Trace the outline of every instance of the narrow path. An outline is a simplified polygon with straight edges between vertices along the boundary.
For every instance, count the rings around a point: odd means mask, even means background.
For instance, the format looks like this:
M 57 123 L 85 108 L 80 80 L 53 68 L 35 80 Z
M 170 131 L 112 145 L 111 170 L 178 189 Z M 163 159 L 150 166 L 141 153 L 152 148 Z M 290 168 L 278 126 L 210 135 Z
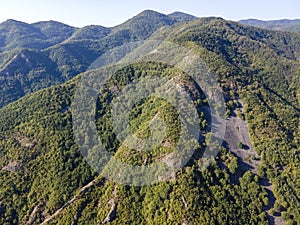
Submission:
M 97 178 L 94 179 L 94 180 L 90 182 L 79 190 L 81 191 L 70 200 L 66 203 L 59 209 L 53 214 L 44 220 L 40 225 L 46 224 L 47 223 L 52 220 L 58 215 L 63 212 L 63 210 L 73 203 L 74 202 L 79 198 L 81 194 L 85 192 L 95 184 Z
M 9 61 L 4 64 L 6 65 L 4 65 L 0 68 L 0 72 L 4 71 L 19 55 L 21 53 L 19 52 L 15 54 Z

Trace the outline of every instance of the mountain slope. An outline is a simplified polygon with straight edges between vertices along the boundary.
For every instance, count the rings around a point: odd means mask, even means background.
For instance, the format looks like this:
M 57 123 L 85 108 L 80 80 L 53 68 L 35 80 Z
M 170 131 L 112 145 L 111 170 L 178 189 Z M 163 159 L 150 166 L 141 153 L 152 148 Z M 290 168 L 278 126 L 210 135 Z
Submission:
M 117 216 L 108 216 L 113 224 L 146 224 L 150 223 L 159 224 L 166 220 L 170 223 L 179 223 L 186 222 L 190 224 L 230 223 L 240 224 L 250 222 L 254 224 L 265 221 L 262 209 L 267 194 L 256 182 L 257 177 L 249 173 L 245 174 L 240 180 L 241 186 L 231 183 L 227 172 L 221 169 L 214 163 L 208 170 L 201 173 L 198 171 L 197 158 L 193 159 L 190 163 L 177 174 L 174 180 L 144 187 L 131 187 L 116 184 L 96 175 L 85 162 L 79 152 L 73 139 L 71 113 L 69 108 L 77 79 L 66 84 L 58 87 L 50 88 L 28 96 L 0 110 L 1 126 L 1 151 L 3 155 L 0 164 L 3 169 L 0 173 L 5 182 L 1 183 L 1 223 L 16 224 L 22 224 L 29 220 L 33 224 L 39 224 L 54 213 L 52 220 L 48 220 L 48 224 L 63 224 L 72 222 L 80 224 L 97 224 L 106 220 L 110 210 L 117 211 Z M 175 71 L 159 64 L 148 64 L 134 65 L 129 68 L 125 68 L 117 76 L 134 77 L 140 76 L 138 70 L 143 69 L 145 77 L 154 73 L 176 75 Z M 104 129 L 103 139 L 110 139 L 112 134 L 109 123 L 109 111 L 105 110 L 105 116 L 99 117 L 99 130 Z M 155 106 L 154 110 L 165 110 L 157 101 L 151 101 L 142 106 L 147 108 Z M 170 125 L 176 121 L 176 117 L 170 110 L 163 114 Z M 236 158 L 223 151 L 222 158 L 229 163 Z M 124 150 L 121 146 L 116 149 L 116 156 L 124 160 Z M 148 117 L 151 111 L 143 111 L 142 115 L 138 113 L 136 119 Z M 126 160 L 136 161 L 139 157 L 134 154 Z M 14 173 L 7 170 L 8 164 L 18 172 Z M 104 93 L 102 102 L 110 101 Z M 21 167 L 15 167 L 14 163 L 19 163 Z M 11 198 L 11 194 L 15 195 L 16 201 Z M 103 113 L 100 106 L 99 113 Z M 17 184 L 11 188 L 10 184 Z M 161 213 L 157 215 L 157 208 Z M 255 204 L 249 203 L 255 200 Z M 222 213 L 223 209 L 229 209 Z M 256 212 L 251 215 L 250 211 Z M 71 202 L 65 205 L 67 201 Z
M 2 88 L 0 92 L 3 97 L 0 101 L 0 106 L 4 106 L 12 101 L 21 97 L 28 93 L 31 93 L 46 87 L 53 85 L 58 84 L 64 81 L 63 77 L 57 76 L 53 76 L 57 73 L 55 65 L 46 55 L 38 53 L 34 51 L 26 50 L 19 50 L 16 54 L 6 66 L 0 70 L 1 83 L 0 84 Z
M 242 99 L 245 104 L 245 116 L 249 125 L 251 137 L 255 150 L 260 156 L 262 161 L 258 169 L 261 176 L 269 178 L 274 187 L 274 193 L 277 200 L 274 207 L 279 205 L 287 210 L 289 216 L 282 212 L 286 220 L 299 221 L 298 215 L 299 201 L 297 195 L 299 188 L 293 185 L 297 178 L 299 163 L 298 153 L 299 139 L 299 64 L 298 60 L 299 48 L 299 35 L 279 32 L 273 32 L 252 28 L 247 28 L 236 23 L 221 21 L 215 21 L 204 27 L 195 27 L 180 35 L 179 40 L 188 42 L 192 40 L 209 52 L 201 50 L 204 58 L 211 68 L 219 68 L 215 72 L 224 89 L 229 91 L 227 96 L 228 106 L 228 115 L 233 114 L 230 109 L 240 106 L 237 100 Z M 225 67 L 221 65 L 226 63 L 230 63 Z M 284 192 L 287 187 L 290 191 Z M 207 30 L 212 30 L 211 35 Z M 289 180 L 286 184 L 283 180 Z
M 152 185 L 140 187 L 133 187 L 121 185 L 97 175 L 82 158 L 72 132 L 71 101 L 81 75 L 62 85 L 52 87 L 24 97 L 0 109 L 0 168 L 0 175 L 2 182 L 0 188 L 0 224 L 41 224 L 44 220 L 46 224 L 103 224 L 108 222 L 115 224 L 279 224 L 285 221 L 289 224 L 297 224 L 299 220 L 299 191 L 300 102 L 299 69 L 300 38 L 298 34 L 270 31 L 247 26 L 217 18 L 205 18 L 188 23 L 168 25 L 161 29 L 154 29 L 150 26 L 147 34 L 139 33 L 139 25 L 128 21 L 123 28 L 118 27 L 106 36 L 107 44 L 112 43 L 112 33 L 125 30 L 130 36 L 115 36 L 115 47 L 128 41 L 150 36 L 177 43 L 190 48 L 203 59 L 215 75 L 224 91 L 228 120 L 246 120 L 242 123 L 248 124 L 251 141 L 256 154 L 253 158 L 242 158 L 241 155 L 247 155 L 247 146 L 239 140 L 234 143 L 225 143 L 215 160 L 206 171 L 199 171 L 199 154 L 194 154 L 191 160 L 171 180 Z M 129 82 L 142 76 L 157 74 L 170 77 L 178 75 L 178 70 L 161 63 L 152 62 L 132 65 L 122 69 L 101 92 L 95 116 L 100 137 L 111 151 L 122 160 L 138 164 L 147 164 L 159 159 L 160 154 L 166 153 L 164 148 L 148 153 L 127 150 L 115 138 L 110 119 L 110 104 L 117 91 Z M 164 119 L 175 139 L 168 142 L 169 146 L 175 143 L 178 132 L 176 122 L 178 117 L 173 108 L 164 103 L 159 99 L 149 99 L 133 107 L 131 120 L 132 130 L 141 135 L 147 135 L 147 123 L 158 114 Z M 55 53 L 63 50 L 62 56 L 76 55 L 82 53 L 81 49 L 76 49 L 75 41 L 68 42 L 46 50 L 51 52 L 53 61 L 65 60 L 56 58 Z M 191 93 L 200 93 L 199 87 L 191 85 L 185 80 L 180 80 L 183 87 L 192 89 Z M 72 62 L 74 67 L 87 66 L 84 56 L 89 53 Z M 203 130 L 207 129 L 207 114 L 202 118 Z M 100 52 L 106 50 L 99 45 L 93 45 L 94 51 Z M 205 100 L 198 94 L 194 100 L 205 105 Z M 137 21 L 147 18 L 154 12 L 145 12 Z M 161 24 L 173 23 L 163 15 Z M 94 41 L 85 41 L 83 46 L 91 46 Z M 238 133 L 241 127 L 230 127 Z M 205 146 L 204 142 L 199 141 L 200 146 Z M 232 149 L 233 144 L 240 149 Z M 254 164 L 257 168 L 248 168 Z

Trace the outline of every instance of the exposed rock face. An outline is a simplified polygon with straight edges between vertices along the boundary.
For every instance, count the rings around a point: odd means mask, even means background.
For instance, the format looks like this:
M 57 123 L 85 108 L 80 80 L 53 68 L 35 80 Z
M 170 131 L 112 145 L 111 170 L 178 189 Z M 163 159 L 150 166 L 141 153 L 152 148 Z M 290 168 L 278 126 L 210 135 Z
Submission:
M 18 137 L 16 138 L 19 143 L 23 146 L 27 148 L 31 148 L 31 149 L 35 147 L 38 144 L 36 139 L 34 139 L 32 140 L 26 137 Z
M 5 166 L 1 169 L 3 170 L 11 172 L 17 172 L 21 170 L 23 166 L 23 163 L 21 161 L 15 160 L 16 161 L 12 161 L 8 163 L 9 164 Z
M 257 175 L 257 168 L 259 164 L 258 155 L 255 151 L 252 145 L 250 138 L 249 129 L 246 121 L 239 117 L 235 110 L 235 115 L 231 117 L 226 120 L 226 133 L 224 138 L 225 142 L 222 144 L 224 145 L 239 158 L 244 162 L 240 167 L 245 170 L 249 170 Z M 241 112 L 244 112 L 243 102 L 239 98 L 238 100 L 240 106 Z M 239 142 L 241 145 L 243 146 L 239 146 Z

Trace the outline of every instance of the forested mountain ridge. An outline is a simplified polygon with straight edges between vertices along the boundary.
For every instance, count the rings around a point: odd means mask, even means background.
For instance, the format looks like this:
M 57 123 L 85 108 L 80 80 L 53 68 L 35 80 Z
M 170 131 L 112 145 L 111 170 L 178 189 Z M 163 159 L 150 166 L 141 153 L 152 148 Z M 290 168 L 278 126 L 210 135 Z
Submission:
M 44 21 L 30 24 L 23 22 L 10 19 L 0 24 L 0 48 L 2 51 L 9 50 L 16 48 L 21 48 L 44 49 L 60 43 L 68 39 L 84 39 L 81 35 L 85 34 L 85 38 L 90 40 L 94 38 L 100 39 L 108 35 L 109 31 L 116 32 L 122 30 L 128 30 L 125 32 L 130 32 L 138 38 L 143 38 L 137 35 L 148 35 L 148 36 L 158 28 L 167 25 L 172 25 L 179 22 L 186 22 L 196 20 L 197 17 L 178 12 L 173 13 L 169 15 L 162 14 L 151 10 L 146 10 L 122 24 L 114 27 L 108 28 L 96 25 L 88 26 L 82 28 L 78 28 L 54 21 Z
M 0 48 L 2 51 L 7 50 L 11 50 L 15 48 L 21 47 L 39 49 L 43 49 L 49 47 L 53 45 L 61 42 L 70 37 L 74 32 L 76 28 L 57 22 L 53 21 L 44 22 L 40 22 L 32 24 L 29 24 L 22 22 L 14 20 L 8 20 L 0 24 Z
M 299 66 L 300 38 L 298 34 L 271 31 L 246 26 L 219 18 L 205 18 L 178 25 L 162 14 L 157 21 L 158 27 L 164 24 L 169 26 L 159 30 L 151 24 L 143 34 L 139 29 L 141 23 L 157 13 L 147 11 L 141 14 L 137 23 L 130 21 L 121 30 L 119 26 L 115 31 L 99 27 L 91 27 L 92 41 L 81 38 L 70 38 L 63 43 L 42 51 L 46 58 L 49 53 L 52 60 L 44 59 L 52 70 L 51 62 L 65 61 L 55 68 L 63 78 L 58 77 L 58 83 L 75 76 L 77 71 L 82 72 L 91 59 L 80 56 L 71 62 L 70 57 L 86 51 L 85 56 L 93 52 L 95 57 L 106 50 L 95 39 L 95 35 L 102 35 L 111 49 L 127 41 L 141 40 L 145 38 L 161 39 L 179 44 L 190 48 L 203 59 L 215 75 L 224 91 L 227 110 L 226 115 L 229 119 L 237 117 L 245 120 L 249 127 L 250 137 L 258 158 L 239 158 L 225 143 L 214 163 L 206 171 L 200 172 L 196 154 L 189 163 L 177 173 L 173 180 L 142 187 L 132 187 L 117 184 L 97 175 L 82 158 L 73 137 L 71 107 L 72 97 L 82 74 L 64 84 L 51 87 L 26 96 L 0 109 L 0 174 L 2 182 L 0 188 L 0 224 L 39 224 L 46 220 L 46 224 L 140 224 L 280 224 L 285 220 L 287 224 L 299 224 L 299 201 L 300 91 L 299 82 L 300 70 Z M 116 86 L 121 89 L 124 81 L 157 73 L 167 77 L 176 75 L 178 71 L 160 63 L 152 62 L 132 65 L 122 69 L 118 77 L 100 97 L 101 106 L 97 112 L 97 125 L 102 137 L 116 155 L 126 161 L 136 163 L 151 163 L 160 152 L 154 152 L 148 160 L 147 155 L 134 152 L 130 154 L 115 141 L 110 123 L 109 104 Z M 133 129 L 142 133 L 147 120 L 160 111 L 170 127 L 177 122 L 176 114 L 168 106 L 159 100 L 149 99 L 142 105 L 138 105 L 132 110 L 135 116 L 132 120 Z M 40 51 L 17 49 L 12 52 L 5 52 L 7 58 L 2 67 L 6 74 L 24 65 L 26 70 L 37 69 Z M 250 172 L 249 168 L 242 166 L 252 161 L 260 162 L 255 173 Z M 245 143 L 239 143 L 240 151 L 248 152 Z M 78 50 L 76 43 L 78 39 L 83 40 Z M 272 188 L 267 190 L 265 182 L 272 184 Z M 70 69 L 62 70 L 68 62 Z M 67 58 L 62 57 L 56 52 L 62 52 Z M 41 75 L 39 79 L 48 79 Z M 19 60 L 14 61 L 15 54 Z
M 152 33 L 163 26 L 170 26 L 174 24 L 192 20 L 197 18 L 185 14 L 175 15 L 176 18 L 149 10 L 147 10 L 122 24 L 112 28 L 107 28 L 100 26 L 88 26 L 81 28 L 75 28 L 55 21 L 41 22 L 29 24 L 13 20 L 9 20 L 0 24 L 0 56 L 1 60 L 0 65 L 1 90 L 0 107 L 1 107 L 29 93 L 55 84 L 62 83 L 70 79 L 79 73 L 85 71 L 91 63 L 107 50 L 121 45 L 128 42 L 147 39 Z M 22 64 L 22 59 L 30 58 L 30 55 L 36 55 L 35 60 L 38 60 L 38 65 L 31 66 L 26 64 L 25 68 L 19 67 L 17 71 L 10 69 L 3 70 L 3 67 L 8 68 L 14 67 L 10 63 L 14 64 L 18 63 Z

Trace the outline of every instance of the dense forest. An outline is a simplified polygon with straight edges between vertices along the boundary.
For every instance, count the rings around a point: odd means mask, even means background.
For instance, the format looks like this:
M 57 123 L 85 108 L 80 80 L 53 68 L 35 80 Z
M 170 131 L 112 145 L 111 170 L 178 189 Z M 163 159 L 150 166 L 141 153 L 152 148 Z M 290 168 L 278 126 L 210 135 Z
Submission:
M 220 18 L 198 18 L 182 13 L 166 15 L 151 11 L 145 11 L 121 25 L 111 28 L 88 26 L 80 29 L 52 21 L 29 24 L 11 20 L 0 24 L 0 178 L 0 225 L 21 224 L 157 224 L 285 224 L 300 225 L 300 148 L 300 35 L 296 32 L 275 31 L 252 27 Z M 161 145 L 148 152 L 136 151 L 127 147 L 117 139 L 112 126 L 111 106 L 118 93 L 135 80 L 150 77 L 154 74 L 176 81 L 180 87 L 192 95 L 191 100 L 197 109 L 199 120 L 199 128 L 204 135 L 204 139 L 199 139 L 197 148 L 187 163 L 169 179 L 154 184 L 142 186 L 132 186 L 112 181 L 91 168 L 80 151 L 73 130 L 72 102 L 81 79 L 89 73 L 97 73 L 98 68 L 86 72 L 92 62 L 106 52 L 124 44 L 146 40 L 161 40 L 185 47 L 201 58 L 213 73 L 224 94 L 226 112 L 227 134 L 231 131 L 242 136 L 225 137 L 217 155 L 206 170 L 201 170 L 201 156 L 209 138 L 210 130 L 210 118 L 204 109 L 209 103 L 202 90 L 183 72 L 171 65 L 153 61 L 132 64 L 118 70 L 105 84 L 105 88 L 98 90 L 99 96 L 95 113 L 95 121 L 99 137 L 111 154 L 123 162 L 135 165 L 151 165 L 176 148 L 180 134 L 179 114 L 174 107 L 163 99 L 151 97 L 144 99 L 133 107 L 129 117 L 131 131 L 141 138 L 147 138 L 150 132 L 149 125 L 157 114 L 167 127 Z

